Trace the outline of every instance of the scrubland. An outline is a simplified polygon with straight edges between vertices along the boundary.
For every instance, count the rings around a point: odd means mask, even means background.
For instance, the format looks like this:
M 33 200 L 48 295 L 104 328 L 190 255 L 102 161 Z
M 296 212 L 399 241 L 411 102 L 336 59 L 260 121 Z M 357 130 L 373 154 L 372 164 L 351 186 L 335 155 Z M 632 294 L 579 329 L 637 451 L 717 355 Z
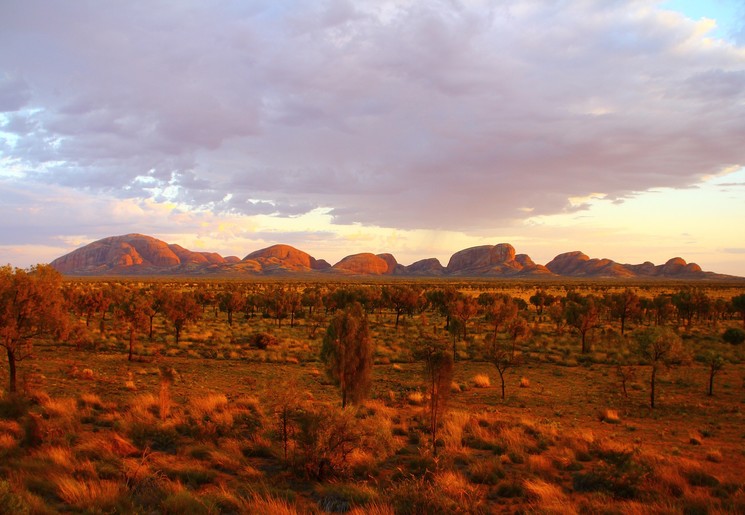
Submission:
M 133 360 L 128 360 L 129 326 L 117 324 L 115 311 L 90 314 L 71 308 L 81 328 L 74 339 L 34 341 L 33 357 L 19 363 L 19 392 L 0 399 L 0 513 L 373 513 L 745 513 L 745 345 L 722 341 L 724 331 L 744 327 L 738 311 L 724 305 L 745 291 L 742 285 L 705 286 L 704 295 L 722 310 L 700 308 L 690 316 L 677 306 L 660 321 L 653 312 L 630 312 L 622 335 L 618 316 L 600 298 L 629 290 L 622 283 L 581 284 L 581 294 L 598 298 L 595 319 L 585 329 L 586 351 L 581 350 L 582 328 L 565 311 L 553 318 L 530 300 L 539 290 L 563 298 L 572 287 L 489 282 L 451 286 L 472 300 L 485 293 L 523 300 L 501 328 L 485 300 L 454 329 L 457 308 L 438 310 L 432 301 L 398 310 L 395 303 L 368 304 L 366 317 L 375 351 L 370 388 L 364 401 L 341 409 L 339 389 L 329 378 L 320 357 L 323 337 L 334 309 L 327 291 L 346 285 L 280 285 L 298 292 L 318 287 L 321 300 L 284 313 L 257 305 L 235 313 L 230 326 L 216 296 L 181 331 L 176 344 L 172 322 L 161 312 L 153 316 L 153 337 L 141 326 L 133 343 Z M 440 339 L 455 356 L 454 373 L 435 442 L 431 442 L 429 388 L 415 348 L 422 338 Z M 650 407 L 650 361 L 634 350 L 637 331 L 659 324 L 668 327 L 682 343 L 681 356 L 658 367 L 655 408 Z M 493 357 L 495 341 L 515 347 L 518 357 L 504 372 L 505 396 Z M 675 294 L 681 285 L 632 286 L 638 298 Z M 429 290 L 450 286 L 412 284 L 421 300 Z M 722 358 L 709 396 L 712 356 Z M 529 330 L 511 335 L 512 319 L 523 319 Z M 197 286 L 177 283 L 168 287 L 190 292 Z M 2 368 L 0 384 L 7 385 L 8 371 Z M 103 288 L 102 282 L 73 287 Z

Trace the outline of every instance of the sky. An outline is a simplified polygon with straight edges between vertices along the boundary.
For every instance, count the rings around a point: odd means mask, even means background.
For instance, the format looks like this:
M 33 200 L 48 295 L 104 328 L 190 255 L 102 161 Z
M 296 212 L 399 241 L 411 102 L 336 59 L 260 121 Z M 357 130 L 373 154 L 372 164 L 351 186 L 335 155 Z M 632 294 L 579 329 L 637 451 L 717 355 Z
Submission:
M 22 267 L 46 262 L 102 237 L 138 232 L 189 248 L 242 256 L 275 243 L 289 244 L 332 263 L 357 252 L 390 252 L 403 264 L 434 256 L 445 265 L 453 252 L 476 245 L 508 243 L 543 265 L 560 253 L 576 250 L 623 263 L 660 262 L 679 256 L 710 271 L 745 276 L 745 2 L 741 0 L 501 0 L 349 0 L 97 1 L 7 0 L 0 3 L 0 262 Z

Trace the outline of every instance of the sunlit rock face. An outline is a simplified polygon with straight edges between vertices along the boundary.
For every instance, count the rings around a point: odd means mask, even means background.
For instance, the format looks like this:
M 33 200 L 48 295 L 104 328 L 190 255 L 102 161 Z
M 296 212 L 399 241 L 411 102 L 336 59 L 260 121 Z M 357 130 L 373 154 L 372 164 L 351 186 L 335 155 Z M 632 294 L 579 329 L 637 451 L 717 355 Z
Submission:
M 386 275 L 393 274 L 395 267 L 391 268 L 391 261 L 380 256 L 370 253 L 360 253 L 345 257 L 333 266 L 333 270 L 358 275 Z M 396 263 L 394 258 L 393 263 Z
M 306 253 L 291 246 L 282 244 L 278 244 L 250 253 L 242 261 L 255 261 L 260 265 L 262 270 L 308 271 L 315 270 L 323 270 L 327 269 L 331 266 L 324 260 L 318 260 Z
M 502 243 L 495 245 L 486 245 L 464 249 L 452 255 L 446 269 L 449 274 L 466 276 L 473 275 L 522 275 L 545 274 L 549 272 L 544 267 L 536 264 L 526 255 L 522 254 L 517 256 L 513 246 L 506 243 Z
M 136 233 L 101 239 L 58 258 L 50 264 L 61 272 L 72 275 L 118 275 L 157 274 L 206 275 L 224 274 L 229 276 L 334 273 L 354 275 L 441 276 L 474 277 L 537 277 L 541 276 L 629 278 L 683 278 L 687 279 L 729 277 L 702 271 L 700 266 L 676 256 L 660 266 L 647 261 L 640 264 L 621 264 L 609 259 L 592 258 L 579 251 L 559 254 L 545 266 L 536 263 L 526 254 L 517 254 L 513 246 L 507 243 L 478 246 L 459 251 L 452 255 L 446 268 L 435 258 L 422 259 L 408 266 L 401 265 L 391 253 L 360 253 L 348 256 L 332 266 L 327 262 L 289 245 L 279 244 L 251 252 L 241 260 L 235 256 L 224 257 L 214 252 L 195 252 L 176 244 L 169 244 L 153 237 Z

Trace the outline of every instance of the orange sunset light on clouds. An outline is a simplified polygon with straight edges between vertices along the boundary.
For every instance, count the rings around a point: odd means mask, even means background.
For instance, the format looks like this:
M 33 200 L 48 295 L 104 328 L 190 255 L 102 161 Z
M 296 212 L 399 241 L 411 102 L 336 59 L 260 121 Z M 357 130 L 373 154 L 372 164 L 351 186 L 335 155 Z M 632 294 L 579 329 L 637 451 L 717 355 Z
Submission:
M 0 249 L 0 262 L 23 266 L 49 261 L 84 244 L 107 236 L 139 232 L 190 248 L 240 256 L 275 243 L 287 243 L 333 263 L 354 252 L 391 252 L 404 265 L 431 256 L 445 262 L 453 252 L 469 246 L 507 242 L 542 264 L 571 249 L 624 263 L 661 262 L 678 255 L 706 270 L 745 276 L 745 20 L 741 1 L 492 1 L 426 2 L 403 1 L 111 2 L 91 4 L 30 0 L 0 4 Z

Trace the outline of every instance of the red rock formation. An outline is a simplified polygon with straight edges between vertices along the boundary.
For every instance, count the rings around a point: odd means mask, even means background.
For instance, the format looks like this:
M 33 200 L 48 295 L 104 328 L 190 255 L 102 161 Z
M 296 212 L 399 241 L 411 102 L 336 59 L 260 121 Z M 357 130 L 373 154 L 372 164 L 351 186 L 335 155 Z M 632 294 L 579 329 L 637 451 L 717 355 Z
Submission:
M 361 253 L 359 254 L 351 255 L 344 258 L 332 267 L 333 270 L 352 274 L 365 275 L 383 275 L 392 273 L 392 269 L 389 273 L 390 266 L 388 262 L 384 259 L 371 253 Z
M 263 269 L 272 270 L 300 271 L 321 270 L 329 267 L 325 261 L 321 260 L 317 260 L 308 254 L 291 246 L 282 244 L 278 244 L 250 253 L 242 261 L 255 261 L 260 264 Z
M 182 262 L 164 241 L 140 234 L 128 234 L 128 235 L 105 238 L 92 243 L 54 260 L 51 265 L 63 273 L 104 272 L 108 270 L 135 266 L 165 268 L 177 266 Z
M 419 260 L 405 268 L 405 273 L 415 275 L 442 275 L 445 273 L 445 269 L 437 258 L 429 258 L 427 259 Z
M 495 245 L 485 245 L 462 250 L 452 256 L 446 268 L 449 274 L 466 276 L 489 275 L 502 275 L 506 276 L 534 274 L 544 274 L 549 273 L 545 268 L 532 262 L 529 257 L 522 254 L 518 260 L 513 246 L 506 243 Z

